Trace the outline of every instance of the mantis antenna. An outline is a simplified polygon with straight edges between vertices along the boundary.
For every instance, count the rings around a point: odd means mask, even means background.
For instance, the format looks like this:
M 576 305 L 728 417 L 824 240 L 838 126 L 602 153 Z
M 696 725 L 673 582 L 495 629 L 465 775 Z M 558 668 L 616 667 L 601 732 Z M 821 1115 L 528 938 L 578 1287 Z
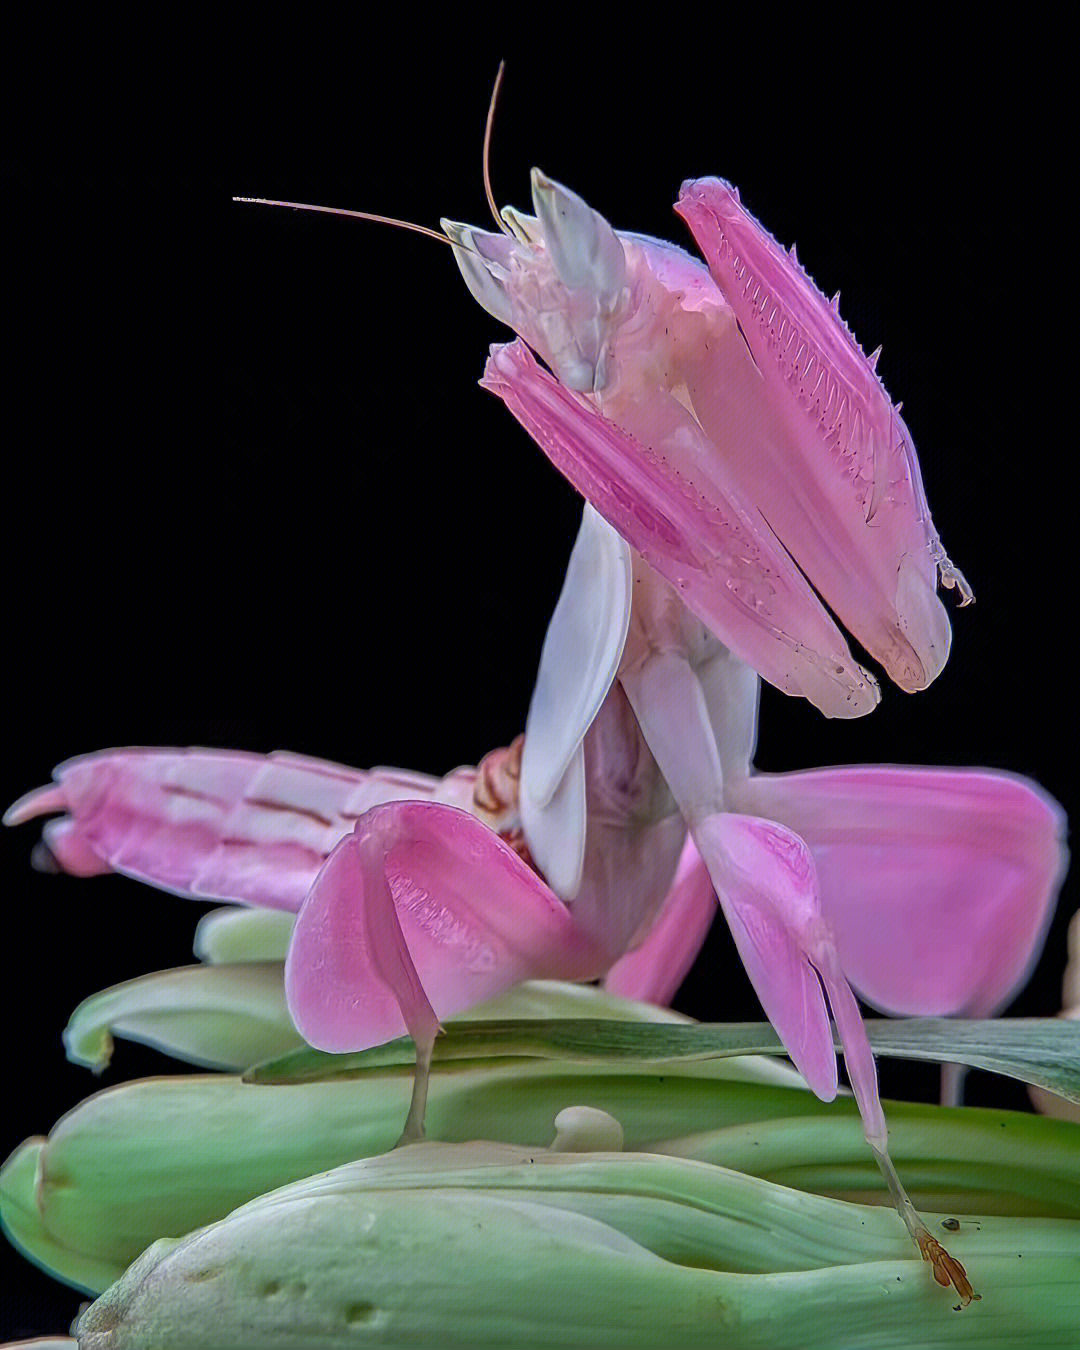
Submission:
M 238 197 L 231 198 L 235 203 L 263 205 L 319 213 L 331 214 L 359 219 L 411 231 L 455 248 L 466 247 L 437 231 L 415 223 L 374 213 L 272 199 Z M 489 167 L 490 145 L 497 101 L 505 69 L 505 61 L 500 61 L 488 109 L 483 146 L 483 175 L 486 198 L 493 216 L 500 230 L 507 235 L 512 234 L 499 214 L 491 187 Z
M 496 106 L 505 70 L 505 59 L 499 65 L 492 92 L 486 121 L 483 145 L 483 178 L 486 197 L 492 215 L 500 231 L 512 237 L 512 233 L 503 219 L 497 207 L 490 181 L 490 149 Z
M 446 236 L 430 228 L 411 222 L 372 213 L 280 200 L 239 197 L 233 197 L 232 201 L 240 203 L 272 206 L 304 211 L 340 215 L 365 220 L 407 230 L 412 231 L 453 247 L 462 247 L 455 244 Z

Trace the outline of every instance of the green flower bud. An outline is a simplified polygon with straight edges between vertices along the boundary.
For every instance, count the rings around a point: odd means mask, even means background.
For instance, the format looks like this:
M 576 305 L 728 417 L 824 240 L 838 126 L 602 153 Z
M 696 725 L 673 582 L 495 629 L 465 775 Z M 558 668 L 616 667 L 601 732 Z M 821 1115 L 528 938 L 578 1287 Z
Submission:
M 959 1313 L 916 1254 L 894 1212 L 794 1192 L 708 1164 L 655 1155 L 566 1153 L 488 1144 L 457 1146 L 421 1144 L 353 1164 L 261 1197 L 186 1239 L 156 1243 L 79 1321 L 80 1350 L 275 1350 L 279 1347 L 355 1347 L 365 1337 L 383 1347 L 537 1350 L 555 1347 L 705 1350 L 785 1350 L 826 1344 L 833 1350 L 985 1345 L 1028 1347 L 1071 1344 L 1080 1320 L 1080 1222 L 990 1217 L 953 1226 L 946 1217 L 949 1248 L 972 1272 L 982 1299 Z
M 375 1071 L 359 1079 L 282 1087 L 256 1086 L 222 1075 L 147 1079 L 114 1087 L 90 1097 L 61 1120 L 47 1139 L 28 1140 L 0 1170 L 0 1214 L 11 1238 L 39 1264 L 78 1287 L 97 1293 L 156 1238 L 182 1233 L 219 1219 L 239 1204 L 287 1182 L 393 1148 L 412 1094 L 410 1068 Z M 753 1078 L 755 1063 L 732 1058 L 682 1066 L 602 1067 L 543 1060 L 475 1065 L 452 1063 L 433 1073 L 429 1100 L 427 1129 L 434 1138 L 462 1142 L 482 1132 L 499 1139 L 540 1147 L 551 1140 L 554 1117 L 574 1101 L 608 1112 L 621 1121 L 629 1148 L 641 1148 L 656 1139 L 726 1123 L 830 1110 L 803 1089 L 739 1080 L 740 1071 Z
M 255 907 L 225 906 L 205 914 L 197 923 L 193 945 L 194 953 L 200 961 L 213 964 L 232 964 L 248 962 L 284 961 L 295 924 L 295 915 L 288 912 Z
M 92 1096 L 62 1119 L 49 1138 L 28 1140 L 0 1170 L 0 1218 L 13 1242 L 45 1269 L 79 1288 L 100 1293 L 155 1238 L 188 1231 L 221 1218 L 237 1205 L 288 1181 L 393 1147 L 408 1109 L 413 1066 L 407 1062 L 351 1081 L 268 1088 L 221 1076 L 152 1079 L 123 1085 Z M 485 1060 L 439 1067 L 432 1078 L 428 1130 L 442 1140 L 465 1140 L 483 1131 L 517 1143 L 542 1145 L 551 1139 L 553 1118 L 572 1101 L 616 1112 L 626 1124 L 630 1146 L 720 1123 L 827 1108 L 809 1097 L 796 1073 L 772 1059 L 745 1056 L 673 1068 Z M 113 1032 L 147 1040 L 171 1052 L 221 1063 L 263 1057 L 271 1037 L 292 1035 L 281 992 L 281 967 L 269 963 L 165 971 L 95 995 L 76 1010 L 66 1034 L 70 1054 L 90 1064 L 107 1062 Z M 587 1016 L 629 1021 L 686 1022 L 679 1014 L 605 994 L 587 986 L 534 981 L 470 1011 L 469 1017 L 502 1019 Z M 753 1090 L 760 1084 L 768 1089 L 760 1101 Z

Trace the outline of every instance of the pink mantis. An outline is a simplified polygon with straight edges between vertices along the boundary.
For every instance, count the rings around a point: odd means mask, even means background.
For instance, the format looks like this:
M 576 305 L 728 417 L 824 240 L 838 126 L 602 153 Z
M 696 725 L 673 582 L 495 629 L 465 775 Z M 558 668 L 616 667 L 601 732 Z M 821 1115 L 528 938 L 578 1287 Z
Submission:
M 301 757 L 205 751 L 124 750 L 84 756 L 59 767 L 56 783 L 25 796 L 4 817 L 11 825 L 50 811 L 67 813 L 45 826 L 45 845 L 64 869 L 82 876 L 113 869 L 179 894 L 298 911 L 289 987 L 300 1027 L 313 1042 L 331 1050 L 359 1049 L 413 1029 L 418 1015 L 445 1017 L 528 977 L 594 978 L 629 996 L 668 1001 L 696 953 L 714 914 L 713 880 L 762 998 L 799 1066 L 822 1096 L 836 1092 L 836 1067 L 817 977 L 847 1007 L 840 966 L 871 1001 L 893 1013 L 989 1015 L 1009 999 L 1037 950 L 1061 874 L 1063 820 L 1055 804 L 1024 780 L 990 772 L 870 767 L 760 776 L 751 771 L 757 712 L 757 676 L 674 608 L 664 586 L 588 508 L 543 652 L 524 741 L 442 779 L 384 769 L 363 772 Z M 666 643 L 656 670 L 640 657 L 649 641 Z M 354 925 L 375 926 L 369 948 L 351 935 Z
M 31 793 L 7 813 L 9 824 L 54 810 L 68 813 L 46 825 L 45 843 L 64 869 L 83 875 L 113 869 L 181 894 L 299 911 L 285 973 L 296 1024 L 312 1043 L 330 1050 L 358 1050 L 409 1031 L 418 1049 L 417 1086 L 403 1138 L 421 1137 L 428 1066 L 440 1020 L 526 978 L 604 979 L 615 992 L 661 1002 L 671 998 L 712 923 L 716 893 L 765 1008 L 811 1088 L 827 1100 L 838 1090 L 828 1008 L 835 1018 L 868 1136 L 914 1238 L 966 1298 L 970 1290 L 913 1211 L 890 1164 L 873 1060 L 847 975 L 867 998 L 894 1013 L 986 1014 L 1007 1001 L 1037 950 L 1061 879 L 1063 823 L 1059 809 L 1029 782 L 986 772 L 872 767 L 758 776 L 751 769 L 757 717 L 758 677 L 689 616 L 668 588 L 588 506 L 545 644 L 524 740 L 442 780 L 390 770 L 358 771 L 287 755 L 138 750 L 104 752 L 61 765 L 56 784 Z
M 441 780 L 377 769 L 369 774 L 293 757 L 216 752 L 111 751 L 61 765 L 58 782 L 12 807 L 8 820 L 63 810 L 45 837 L 63 867 L 82 874 L 113 869 L 180 893 L 279 907 L 299 913 L 285 973 L 291 1010 L 305 1037 L 327 1050 L 361 1049 L 407 1030 L 418 1046 L 417 1087 L 404 1138 L 421 1134 L 427 1069 L 440 1019 L 527 977 L 596 978 L 637 997 L 670 998 L 712 921 L 715 891 L 766 1011 L 811 1088 L 826 1099 L 838 1090 L 831 1010 L 868 1135 L 905 1221 L 941 1281 L 967 1282 L 917 1219 L 890 1164 L 873 1060 L 850 983 L 889 1012 L 986 1014 L 1006 1002 L 1037 950 L 1062 872 L 1062 819 L 1055 805 L 1022 780 L 971 771 L 870 768 L 769 776 L 751 773 L 759 675 L 835 717 L 862 715 L 878 702 L 877 682 L 854 659 L 819 594 L 903 689 L 922 689 L 942 670 L 951 638 L 936 579 L 972 598 L 931 524 L 910 436 L 865 356 L 796 263 L 743 211 L 736 192 L 714 179 L 686 184 L 678 204 L 709 260 L 708 268 L 671 244 L 616 232 L 578 197 L 534 172 L 534 214 L 498 213 L 499 235 L 443 222 L 470 291 L 521 337 L 491 353 L 484 379 L 589 502 L 538 672 L 524 743 Z

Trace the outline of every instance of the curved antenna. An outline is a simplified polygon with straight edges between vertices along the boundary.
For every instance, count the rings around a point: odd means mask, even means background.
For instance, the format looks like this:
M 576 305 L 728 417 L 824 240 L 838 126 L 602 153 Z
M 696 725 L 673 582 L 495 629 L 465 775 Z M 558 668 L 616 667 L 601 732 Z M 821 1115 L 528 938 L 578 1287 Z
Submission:
M 414 232 L 452 247 L 463 247 L 439 232 L 415 223 L 372 213 L 281 200 L 239 197 L 233 197 L 231 201 L 247 204 L 255 204 L 350 217 L 391 226 Z
M 505 70 L 505 59 L 499 65 L 493 88 L 486 120 L 483 147 L 483 177 L 486 196 L 490 211 L 500 231 L 513 238 L 512 233 L 502 218 L 497 207 L 490 180 L 490 147 L 497 101 Z

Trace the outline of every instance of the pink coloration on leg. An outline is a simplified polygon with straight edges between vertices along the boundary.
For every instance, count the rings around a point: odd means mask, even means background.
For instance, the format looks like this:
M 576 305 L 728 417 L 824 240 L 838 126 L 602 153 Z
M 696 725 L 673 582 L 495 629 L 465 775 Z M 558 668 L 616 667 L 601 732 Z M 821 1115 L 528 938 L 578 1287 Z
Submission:
M 845 1067 L 860 1113 L 867 1141 L 880 1153 L 887 1154 L 888 1130 L 880 1099 L 876 1065 L 858 1004 L 842 969 L 835 947 L 831 940 L 819 945 L 815 966 L 821 978 L 842 1047 Z
M 831 943 L 822 917 L 813 860 L 804 843 L 789 830 L 761 819 L 723 814 L 706 817 L 694 830 L 694 840 L 706 864 L 742 960 L 767 1015 L 809 1086 L 822 1100 L 831 1100 L 837 1091 L 837 1067 L 828 1012 L 815 961 Z
M 605 989 L 620 996 L 665 1006 L 671 1002 L 698 955 L 717 911 L 717 902 L 711 878 L 692 840 L 687 840 L 675 879 L 646 937 L 611 967 L 603 982 Z
M 822 769 L 798 773 L 753 775 L 730 789 L 730 806 L 782 822 L 806 840 L 817 864 L 823 907 L 848 978 L 866 999 L 892 1014 L 987 1017 L 1001 1009 L 1023 983 L 1040 950 L 1066 866 L 1065 819 L 1059 806 L 1030 782 L 1007 774 L 978 770 L 870 766 Z
M 732 812 L 732 796 L 739 791 L 749 765 L 739 762 L 750 750 L 757 691 L 743 679 L 737 663 L 723 660 L 718 641 L 691 621 L 666 582 L 641 562 L 635 564 L 634 606 L 619 676 L 647 743 L 672 792 L 715 889 L 742 960 L 768 1018 L 813 1091 L 825 1101 L 835 1096 L 838 1081 L 836 1057 L 822 977 L 828 975 L 838 992 L 846 991 L 847 1045 L 852 1045 L 863 1095 L 859 1099 L 868 1131 L 877 1128 L 881 1115 L 875 1075 L 867 1079 L 861 1053 L 867 1041 L 854 1002 L 844 984 L 833 938 L 823 912 L 814 860 L 805 842 L 789 828 L 768 819 Z M 731 784 L 724 783 L 724 761 L 735 775 Z M 731 681 L 730 698 L 722 687 L 725 673 Z M 721 743 L 731 736 L 730 753 L 721 753 Z
M 422 991 L 438 1018 L 445 1018 L 529 978 L 584 979 L 601 973 L 598 951 L 541 879 L 495 833 L 466 812 L 437 803 L 409 801 L 378 806 L 367 812 L 328 860 L 300 911 L 288 958 L 286 977 L 290 1009 L 303 1035 L 314 1045 L 333 1052 L 359 1050 L 411 1031 L 409 1006 L 420 1007 L 408 972 L 387 979 L 388 953 L 398 949 L 387 907 L 391 908 Z
M 312 1044 L 327 1049 L 351 1049 L 360 1023 L 378 1029 L 375 1043 L 407 1032 L 419 1046 L 432 1044 L 440 1027 L 407 946 L 385 871 L 386 857 L 377 829 L 363 829 L 340 840 L 319 873 L 299 917 L 286 961 L 286 991 L 292 1016 L 299 1030 Z

